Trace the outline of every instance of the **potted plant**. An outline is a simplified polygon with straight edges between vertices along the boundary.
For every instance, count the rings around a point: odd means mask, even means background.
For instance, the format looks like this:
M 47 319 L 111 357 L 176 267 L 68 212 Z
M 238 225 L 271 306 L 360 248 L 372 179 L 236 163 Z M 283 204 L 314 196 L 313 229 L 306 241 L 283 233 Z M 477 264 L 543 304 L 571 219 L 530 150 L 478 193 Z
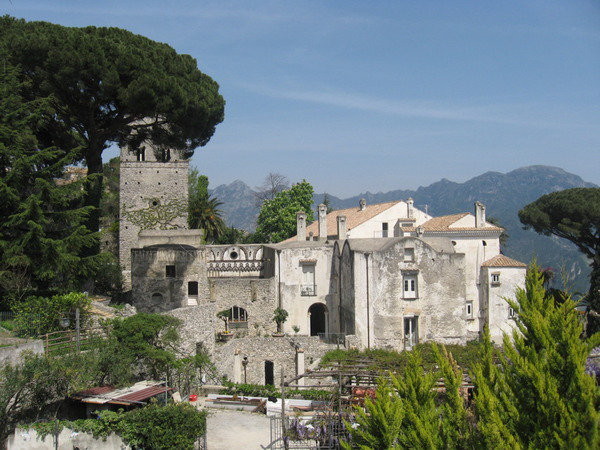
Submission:
M 277 332 L 272 334 L 274 335 L 272 336 L 284 336 L 284 333 L 282 331 L 282 324 L 286 321 L 288 316 L 288 312 L 282 308 L 279 307 L 274 310 L 274 315 L 272 320 L 277 324 Z
M 229 321 L 231 317 L 231 309 L 226 309 L 217 313 L 217 317 L 224 321 L 225 330 L 218 333 L 220 340 L 225 341 L 230 340 L 233 336 L 233 332 L 229 330 L 228 325 Z

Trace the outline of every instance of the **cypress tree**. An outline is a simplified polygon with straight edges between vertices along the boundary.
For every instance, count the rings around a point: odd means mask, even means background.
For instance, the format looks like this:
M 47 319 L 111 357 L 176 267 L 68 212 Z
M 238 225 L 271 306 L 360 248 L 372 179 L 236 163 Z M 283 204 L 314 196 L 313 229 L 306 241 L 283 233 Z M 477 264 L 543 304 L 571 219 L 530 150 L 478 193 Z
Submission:
M 480 437 L 487 446 L 518 448 L 597 448 L 600 444 L 598 434 L 598 421 L 600 417 L 595 406 L 599 399 L 594 379 L 585 373 L 585 362 L 590 351 L 599 341 L 599 333 L 587 340 L 582 340 L 583 326 L 575 309 L 575 303 L 569 297 L 563 304 L 556 304 L 551 296 L 546 295 L 539 268 L 534 262 L 527 272 L 525 289 L 517 289 L 516 300 L 507 300 L 516 313 L 516 328 L 510 337 L 505 335 L 503 348 L 498 367 L 494 366 L 491 356 L 489 338 L 486 345 L 488 350 L 481 362 L 474 370 L 475 380 L 478 390 L 475 400 Z

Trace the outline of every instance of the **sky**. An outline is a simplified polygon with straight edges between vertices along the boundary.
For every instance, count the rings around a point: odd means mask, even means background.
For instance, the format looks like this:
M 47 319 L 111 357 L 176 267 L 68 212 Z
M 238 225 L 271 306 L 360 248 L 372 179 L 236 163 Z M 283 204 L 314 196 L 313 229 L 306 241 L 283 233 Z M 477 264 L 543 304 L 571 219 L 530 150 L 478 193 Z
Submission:
M 226 101 L 225 118 L 208 144 L 195 152 L 191 163 L 210 178 L 211 188 L 240 179 L 252 187 L 260 185 L 269 172 L 284 174 L 293 182 L 308 180 L 317 191 L 345 197 L 362 193 L 416 188 L 446 178 L 459 183 L 488 171 L 506 172 L 524 166 L 538 164 L 557 166 L 600 185 L 600 1 L 554 0 L 504 1 L 354 1 L 350 0 L 292 1 L 176 1 L 0 0 L 3 14 L 73 26 L 110 26 L 124 28 L 168 45 L 197 59 L 199 69 L 216 80 Z

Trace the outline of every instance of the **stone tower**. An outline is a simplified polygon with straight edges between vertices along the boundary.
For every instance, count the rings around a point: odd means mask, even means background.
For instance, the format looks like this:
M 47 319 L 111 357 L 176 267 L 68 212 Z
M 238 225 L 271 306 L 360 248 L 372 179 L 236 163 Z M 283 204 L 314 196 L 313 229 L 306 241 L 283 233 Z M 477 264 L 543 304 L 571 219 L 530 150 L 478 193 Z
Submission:
M 138 237 L 141 230 L 162 230 L 187 229 L 188 177 L 189 161 L 180 159 L 177 151 L 159 150 L 147 145 L 134 153 L 125 148 L 121 148 L 120 182 L 119 260 L 123 270 L 125 291 L 131 289 L 131 249 L 138 247 Z

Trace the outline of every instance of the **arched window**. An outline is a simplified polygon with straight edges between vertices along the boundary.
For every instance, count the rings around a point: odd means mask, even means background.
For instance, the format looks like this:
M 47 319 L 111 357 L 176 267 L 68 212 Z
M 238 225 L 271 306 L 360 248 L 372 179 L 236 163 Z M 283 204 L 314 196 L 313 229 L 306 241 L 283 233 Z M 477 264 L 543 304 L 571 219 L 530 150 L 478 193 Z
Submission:
M 237 306 L 232 306 L 229 310 L 225 310 L 228 312 L 228 327 L 233 329 L 248 328 L 248 315 L 245 309 Z
M 230 322 L 247 322 L 248 318 L 247 312 L 244 308 L 233 306 L 231 309 Z

